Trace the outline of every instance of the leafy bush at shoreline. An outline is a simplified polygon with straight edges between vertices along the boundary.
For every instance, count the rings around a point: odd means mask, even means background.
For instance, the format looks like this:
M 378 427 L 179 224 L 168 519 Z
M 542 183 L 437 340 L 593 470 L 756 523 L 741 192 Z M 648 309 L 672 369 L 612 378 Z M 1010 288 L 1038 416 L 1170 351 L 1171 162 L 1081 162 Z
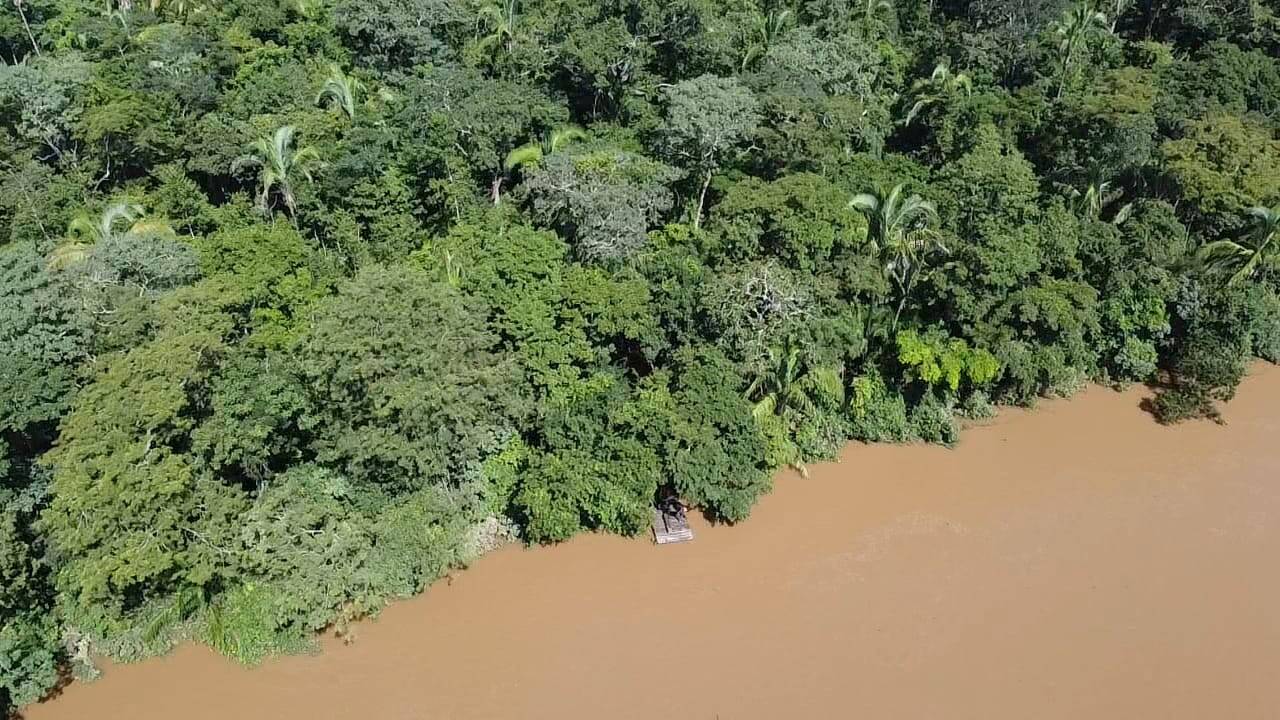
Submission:
M 133 660 L 196 638 L 246 663 L 308 646 L 317 631 L 378 611 L 505 541 L 558 542 L 585 531 L 643 533 L 655 496 L 673 491 L 718 521 L 744 520 L 779 469 L 833 456 L 846 441 L 956 443 L 957 419 L 1073 392 L 1088 381 L 1157 384 L 1160 422 L 1216 417 L 1252 358 L 1280 358 L 1280 2 L 1053 0 L 833 1 L 309 0 L 14 0 L 0 8 L 0 707 L 34 703 L 68 672 L 88 673 L 91 651 Z

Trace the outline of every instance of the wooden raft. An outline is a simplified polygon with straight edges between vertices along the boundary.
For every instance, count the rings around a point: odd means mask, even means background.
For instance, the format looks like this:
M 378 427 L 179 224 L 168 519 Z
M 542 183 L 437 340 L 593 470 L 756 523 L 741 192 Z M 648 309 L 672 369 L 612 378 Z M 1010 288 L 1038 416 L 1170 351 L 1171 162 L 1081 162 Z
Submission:
M 692 540 L 693 532 L 689 525 L 686 513 L 682 507 L 675 510 L 655 507 L 653 511 L 653 528 L 655 540 L 659 544 L 677 543 Z

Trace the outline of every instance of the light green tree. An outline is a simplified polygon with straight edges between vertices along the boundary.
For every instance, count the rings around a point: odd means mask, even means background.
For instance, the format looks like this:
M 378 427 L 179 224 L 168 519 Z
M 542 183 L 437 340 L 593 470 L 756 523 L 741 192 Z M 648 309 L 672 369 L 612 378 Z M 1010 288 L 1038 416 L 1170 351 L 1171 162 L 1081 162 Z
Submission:
M 751 91 L 732 78 L 721 78 L 709 74 L 675 84 L 666 90 L 668 105 L 664 139 L 669 153 L 681 160 L 698 173 L 700 180 L 693 220 L 694 228 L 700 227 L 707 191 L 715 172 L 733 151 L 756 131 L 760 120 L 759 105 Z

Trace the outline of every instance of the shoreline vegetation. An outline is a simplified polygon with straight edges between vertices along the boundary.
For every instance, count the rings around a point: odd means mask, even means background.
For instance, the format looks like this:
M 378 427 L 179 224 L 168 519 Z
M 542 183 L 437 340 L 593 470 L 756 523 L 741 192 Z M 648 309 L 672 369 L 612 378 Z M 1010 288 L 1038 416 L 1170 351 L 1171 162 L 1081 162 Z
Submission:
M 862 716 L 935 717 L 942 706 L 953 716 L 996 718 L 1118 716 L 1138 707 L 1168 718 L 1263 717 L 1280 696 L 1268 672 L 1280 659 L 1280 645 L 1264 633 L 1280 592 L 1280 578 L 1266 572 L 1280 545 L 1273 442 L 1280 421 L 1271 410 L 1280 398 L 1280 368 L 1259 362 L 1249 368 L 1239 401 L 1225 408 L 1229 427 L 1197 422 L 1164 429 L 1144 409 L 1154 392 L 1143 386 L 1119 392 L 1098 385 L 1031 411 L 1008 409 L 965 430 L 955 450 L 927 445 L 850 444 L 835 461 L 812 465 L 808 478 L 786 470 L 746 523 L 726 527 L 695 518 L 697 541 L 661 549 L 642 539 L 590 532 L 555 546 L 511 546 L 489 555 L 448 582 L 322 639 L 319 653 L 276 657 L 249 671 L 200 644 L 184 643 L 171 656 L 128 665 L 106 663 L 101 681 L 74 685 L 26 711 L 27 720 L 155 720 L 236 717 L 415 717 L 425 712 L 453 718 L 596 717 L 604 706 L 613 718 L 652 717 L 676 694 L 692 717 Z M 1046 706 L 1047 686 L 1061 694 Z
M 587 531 L 645 533 L 655 498 L 674 493 L 718 523 L 744 520 L 779 470 L 833 457 L 849 442 L 955 444 L 960 420 L 1075 392 L 1089 383 L 1161 383 L 1150 411 L 1165 424 L 1217 416 L 1252 360 L 1280 361 L 1280 7 L 1275 0 L 938 0 L 603 0 L 12 0 L 0 12 L 0 709 L 29 705 L 72 676 L 93 675 L 92 655 L 136 660 L 193 638 L 245 663 L 307 647 L 318 630 L 369 615 L 503 542 L 556 543 Z

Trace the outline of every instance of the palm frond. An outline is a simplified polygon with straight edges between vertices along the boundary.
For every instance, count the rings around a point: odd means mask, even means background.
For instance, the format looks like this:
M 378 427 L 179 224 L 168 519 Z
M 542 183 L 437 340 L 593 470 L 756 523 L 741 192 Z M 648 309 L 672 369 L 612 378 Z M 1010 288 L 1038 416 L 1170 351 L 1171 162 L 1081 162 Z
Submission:
M 54 248 L 46 258 L 46 269 L 54 272 L 64 270 L 87 259 L 91 248 L 91 244 L 72 240 L 68 240 L 61 243 Z
M 537 143 L 528 143 L 509 152 L 504 160 L 504 169 L 509 172 L 519 167 L 530 165 L 537 165 L 542 159 L 544 154 L 541 144 Z
M 877 211 L 880 206 L 880 199 L 877 195 L 869 193 L 861 193 L 853 197 L 849 203 L 849 207 L 864 213 L 872 213 Z
M 133 235 L 144 235 L 175 238 L 176 234 L 170 223 L 161 217 L 144 217 L 133 223 L 128 230 L 128 234 Z
M 359 93 L 364 90 L 364 83 L 357 78 L 348 75 L 337 64 L 330 64 L 329 75 L 317 96 L 315 101 L 317 105 L 323 105 L 326 100 L 332 100 L 335 104 L 349 119 L 354 120 Z
M 775 413 L 777 406 L 777 394 L 770 393 L 754 404 L 752 408 L 752 415 L 758 424 Z
M 143 209 L 140 205 L 133 203 L 117 203 L 108 207 L 102 214 L 98 231 L 98 238 L 103 239 L 111 237 L 115 234 L 115 226 L 120 223 L 131 223 L 143 214 Z
M 809 371 L 805 377 L 804 388 L 807 394 L 814 398 L 819 404 L 830 407 L 837 407 L 843 405 L 845 398 L 845 390 L 843 378 L 839 370 L 833 367 L 818 367 Z
M 589 137 L 586 131 L 576 126 L 571 126 L 558 127 L 549 134 L 546 143 L 546 149 L 548 153 L 553 153 L 570 143 L 587 139 Z

